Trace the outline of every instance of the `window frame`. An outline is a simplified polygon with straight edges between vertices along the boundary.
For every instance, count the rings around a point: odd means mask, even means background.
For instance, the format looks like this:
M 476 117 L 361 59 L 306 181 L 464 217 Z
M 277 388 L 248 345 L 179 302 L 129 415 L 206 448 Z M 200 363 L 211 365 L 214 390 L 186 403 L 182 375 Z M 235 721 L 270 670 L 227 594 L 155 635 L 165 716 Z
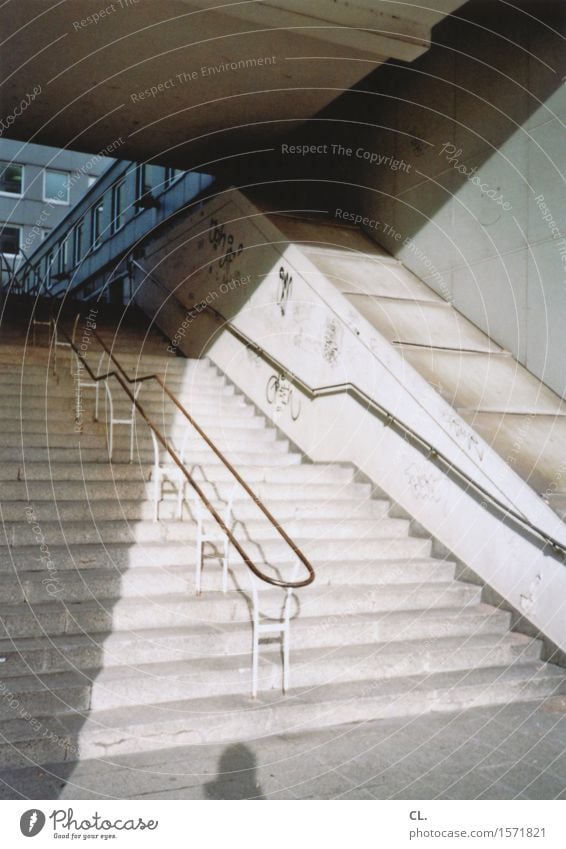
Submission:
M 44 168 L 43 173 L 42 200 L 45 202 L 63 206 L 70 206 L 70 197 L 69 172 L 57 169 L 49 168 Z M 67 183 L 66 190 L 67 188 L 67 200 L 61 200 L 47 197 L 46 192 L 46 182 L 48 173 L 53 173 L 65 175 Z
M 0 170 L 3 163 L 7 166 L 15 166 L 21 168 L 21 191 L 18 195 L 18 193 L 7 192 L 0 189 L 0 196 L 10 198 L 23 198 L 25 191 L 25 167 L 23 164 L 6 160 L 0 160 Z
M 91 208 L 90 213 L 90 248 L 93 252 L 99 249 L 103 243 L 102 235 L 104 228 L 104 207 L 107 196 L 105 192 Z
M 74 225 L 72 231 L 72 246 L 73 268 L 80 264 L 83 258 L 83 246 L 85 226 L 85 220 L 83 215 Z
M 18 251 L 15 253 L 0 251 L 1 254 L 5 257 L 17 258 L 17 257 L 21 256 L 22 240 L 23 226 L 7 222 L 0 222 L 0 230 L 2 231 L 7 228 L 17 230 L 19 234 L 18 241 Z
M 52 278 L 55 266 L 55 250 L 51 249 L 40 259 L 40 269 L 42 269 L 41 277 L 43 285 L 46 291 L 51 291 L 53 287 L 54 281 Z
M 164 184 L 166 189 L 167 189 L 183 176 L 187 172 L 181 169 L 177 169 L 172 167 L 166 166 L 165 169 L 165 175 Z M 180 173 L 174 173 L 178 171 Z
M 68 234 L 58 240 L 56 254 L 57 252 L 57 273 L 62 276 L 66 273 L 68 264 L 70 235 Z
M 135 197 L 134 204 L 135 216 L 145 211 L 147 207 L 144 203 L 144 198 L 152 198 L 153 192 L 153 187 L 151 179 L 152 173 L 150 170 L 151 166 L 146 163 L 137 163 L 135 167 Z
M 114 235 L 125 226 L 126 222 L 125 208 L 121 205 L 125 199 L 126 180 L 125 176 L 117 181 L 111 188 L 111 211 L 110 234 Z

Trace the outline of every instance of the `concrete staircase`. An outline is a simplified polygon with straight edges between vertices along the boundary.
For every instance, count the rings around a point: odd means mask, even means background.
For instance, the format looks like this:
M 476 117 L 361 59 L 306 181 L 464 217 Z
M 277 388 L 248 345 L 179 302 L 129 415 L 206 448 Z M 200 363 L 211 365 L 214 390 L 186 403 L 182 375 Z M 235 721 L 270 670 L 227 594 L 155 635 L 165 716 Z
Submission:
M 399 261 L 366 235 L 356 229 L 280 214 L 269 218 L 292 244 L 299 244 L 306 257 L 325 275 L 350 303 L 444 399 L 543 499 L 564 521 L 566 514 L 566 402 L 517 361 L 511 354 L 455 309 L 454 305 L 436 292 Z
M 291 691 L 282 695 L 281 648 L 277 637 L 260 654 L 260 696 L 250 699 L 251 626 L 248 572 L 242 563 L 232 562 L 228 593 L 221 593 L 219 552 L 206 560 L 201 597 L 194 594 L 195 523 L 187 503 L 182 521 L 175 519 L 175 486 L 164 487 L 159 522 L 153 522 L 152 443 L 143 421 L 137 427 L 134 463 L 129 463 L 129 431 L 118 427 L 114 463 L 108 461 L 104 424 L 91 421 L 93 391 L 83 389 L 84 432 L 74 429 L 75 387 L 66 350 L 59 349 L 57 376 L 48 371 L 48 347 L 24 347 L 24 328 L 0 339 L 0 478 L 2 482 L 2 537 L 0 541 L 0 765 L 17 766 L 104 756 L 196 743 L 242 740 L 354 721 L 544 698 L 564 689 L 564 670 L 540 661 L 540 643 L 510 630 L 510 614 L 483 603 L 481 586 L 456 580 L 456 564 L 436 555 L 432 539 L 411 534 L 411 522 L 349 466 L 313 464 L 299 454 L 208 360 L 188 360 L 168 355 L 165 341 L 156 334 L 108 325 L 98 327 L 130 373 L 158 371 L 313 562 L 318 580 L 294 594 L 291 630 Z M 244 493 L 235 499 L 236 535 L 261 567 L 290 577 L 290 551 Z M 223 506 L 233 485 L 231 475 L 199 438 L 190 439 L 187 461 L 216 506 Z M 166 405 L 158 386 L 146 386 L 139 399 L 177 445 L 185 431 L 180 415 Z M 261 610 L 267 618 L 279 617 L 284 593 L 267 585 L 261 592 Z M 92 340 L 86 357 L 95 365 L 100 351 Z M 114 394 L 118 409 L 127 416 L 131 405 Z

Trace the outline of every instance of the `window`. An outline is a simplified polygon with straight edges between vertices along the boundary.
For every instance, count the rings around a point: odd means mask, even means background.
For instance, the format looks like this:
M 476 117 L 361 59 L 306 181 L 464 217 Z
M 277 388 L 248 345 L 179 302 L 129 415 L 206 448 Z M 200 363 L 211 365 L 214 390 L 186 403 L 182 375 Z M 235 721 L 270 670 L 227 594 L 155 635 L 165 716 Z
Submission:
M 153 190 L 156 184 L 159 184 L 156 174 L 156 166 L 138 164 L 136 167 L 136 187 L 135 204 L 136 212 L 140 212 L 146 209 L 155 208 L 158 204 L 153 194 Z M 158 168 L 160 173 L 162 168 Z
M 19 254 L 21 242 L 21 227 L 4 224 L 0 224 L 0 253 L 15 256 Z
M 23 166 L 4 161 L 0 161 L 0 193 L 21 197 L 23 194 Z
M 53 251 L 51 251 L 42 259 L 40 264 L 42 275 L 42 282 L 46 290 L 51 290 L 53 283 L 51 275 L 54 270 L 54 265 L 53 265 L 55 257 Z
M 68 246 L 70 238 L 71 237 L 67 236 L 58 242 L 58 250 L 57 254 L 58 258 L 58 274 L 62 275 L 65 271 L 67 266 L 68 260 Z
M 122 179 L 112 187 L 112 216 L 111 227 L 112 233 L 116 233 L 125 223 L 124 208 L 125 184 L 125 179 Z
M 92 209 L 91 216 L 91 240 L 92 249 L 95 250 L 101 245 L 101 237 L 103 225 L 104 205 L 104 198 L 102 198 L 98 204 Z
M 167 167 L 165 170 L 165 179 L 164 181 L 165 187 L 169 187 L 175 180 L 185 173 L 183 170 Z
M 151 191 L 151 184 L 149 180 L 149 169 L 147 165 L 136 165 L 136 200 L 146 193 Z
M 96 182 L 98 178 L 94 176 L 88 176 L 87 181 L 87 188 L 90 189 Z
M 69 176 L 67 172 L 46 169 L 44 172 L 43 195 L 44 200 L 65 205 L 69 205 Z
M 73 230 L 73 264 L 75 265 L 79 264 L 82 258 L 84 226 L 84 219 L 81 219 L 75 226 Z
M 41 231 L 41 235 L 42 241 L 46 239 L 49 235 L 51 231 L 49 230 L 51 229 L 42 229 Z

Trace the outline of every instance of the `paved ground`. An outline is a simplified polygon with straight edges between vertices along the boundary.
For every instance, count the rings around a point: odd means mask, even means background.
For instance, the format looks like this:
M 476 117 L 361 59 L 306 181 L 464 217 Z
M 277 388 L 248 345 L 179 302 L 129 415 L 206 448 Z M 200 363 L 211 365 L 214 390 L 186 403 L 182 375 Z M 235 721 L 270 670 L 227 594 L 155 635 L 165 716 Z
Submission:
M 0 771 L 0 798 L 60 799 L 129 798 L 168 799 L 384 799 L 389 798 L 412 799 L 566 799 L 566 696 L 557 696 L 540 703 L 476 709 L 464 712 L 347 725 L 322 731 L 266 738 L 243 744 L 187 747 L 104 760 L 88 760 L 78 764 Z

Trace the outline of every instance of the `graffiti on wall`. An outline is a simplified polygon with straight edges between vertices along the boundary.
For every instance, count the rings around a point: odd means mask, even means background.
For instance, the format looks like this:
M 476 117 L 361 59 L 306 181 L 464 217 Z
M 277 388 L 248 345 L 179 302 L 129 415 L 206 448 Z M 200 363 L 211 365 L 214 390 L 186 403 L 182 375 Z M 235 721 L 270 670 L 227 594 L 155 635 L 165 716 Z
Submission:
M 329 318 L 326 322 L 323 339 L 323 359 L 332 366 L 337 364 L 339 356 L 342 338 L 341 328 L 338 320 L 334 318 Z
M 214 251 L 220 253 L 218 260 L 218 265 L 220 269 L 230 265 L 244 250 L 244 244 L 240 242 L 236 244 L 235 234 L 227 232 L 225 224 L 220 224 L 216 218 L 211 217 L 209 224 L 209 242 L 212 246 Z M 212 272 L 212 267 L 208 270 Z
M 289 410 L 292 420 L 296 421 L 300 415 L 301 409 L 300 398 L 287 376 L 283 373 L 271 375 L 267 382 L 266 391 L 266 397 L 269 404 L 274 405 L 275 413 L 278 414 L 285 408 Z
M 404 471 L 408 483 L 417 499 L 432 501 L 436 503 L 440 501 L 440 495 L 438 491 L 442 479 L 429 472 L 419 470 L 415 463 L 411 463 Z
M 457 440 L 465 446 L 468 453 L 476 456 L 481 461 L 483 460 L 484 452 L 480 441 L 477 435 L 464 423 L 456 417 L 449 414 L 444 414 L 443 417 L 449 429 Z
M 279 306 L 282 316 L 285 316 L 292 289 L 293 279 L 292 275 L 282 266 L 279 269 L 277 300 L 277 305 Z

